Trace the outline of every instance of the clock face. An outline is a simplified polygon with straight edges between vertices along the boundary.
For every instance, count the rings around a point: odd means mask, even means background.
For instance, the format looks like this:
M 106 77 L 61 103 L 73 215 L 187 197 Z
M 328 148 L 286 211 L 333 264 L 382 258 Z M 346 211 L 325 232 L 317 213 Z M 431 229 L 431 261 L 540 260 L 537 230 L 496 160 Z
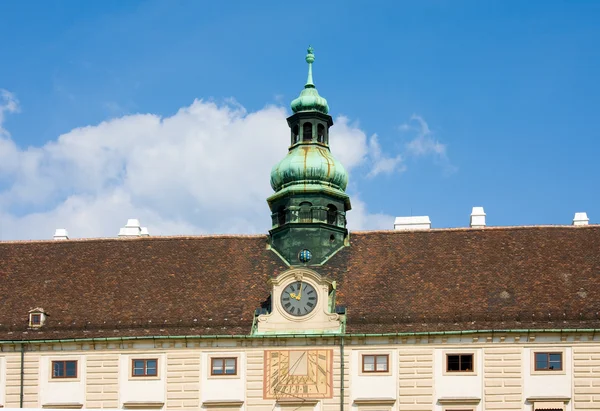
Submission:
M 284 310 L 288 313 L 295 316 L 303 316 L 308 314 L 313 311 L 317 303 L 317 292 L 311 284 L 301 281 L 295 281 L 286 286 L 283 290 L 281 296 L 281 304 Z
M 264 399 L 293 398 L 316 399 L 333 398 L 332 379 L 333 351 L 329 349 L 310 349 L 308 350 L 287 350 L 265 351 L 264 388 Z

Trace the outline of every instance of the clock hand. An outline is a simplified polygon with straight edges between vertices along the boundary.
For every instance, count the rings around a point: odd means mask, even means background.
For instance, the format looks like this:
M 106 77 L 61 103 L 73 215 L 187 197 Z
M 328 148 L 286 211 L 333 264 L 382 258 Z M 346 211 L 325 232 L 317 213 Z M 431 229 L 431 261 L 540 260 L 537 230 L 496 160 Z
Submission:
M 300 280 L 299 292 L 297 296 L 296 295 L 296 300 L 298 300 L 298 302 L 301 298 L 302 288 L 302 283 Z

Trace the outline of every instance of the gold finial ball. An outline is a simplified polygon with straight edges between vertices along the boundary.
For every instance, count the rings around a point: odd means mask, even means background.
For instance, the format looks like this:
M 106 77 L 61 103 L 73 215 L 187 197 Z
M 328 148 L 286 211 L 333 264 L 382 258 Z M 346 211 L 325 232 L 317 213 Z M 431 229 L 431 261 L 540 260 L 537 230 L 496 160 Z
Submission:
M 310 64 L 311 64 L 314 62 L 315 58 L 313 53 L 313 49 L 310 45 L 307 50 L 306 62 Z

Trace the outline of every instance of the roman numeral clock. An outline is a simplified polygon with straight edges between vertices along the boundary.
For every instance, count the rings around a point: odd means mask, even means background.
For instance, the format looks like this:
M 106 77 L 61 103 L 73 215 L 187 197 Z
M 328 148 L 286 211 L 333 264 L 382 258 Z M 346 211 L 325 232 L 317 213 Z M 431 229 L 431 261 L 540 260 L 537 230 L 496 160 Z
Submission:
M 254 335 L 270 335 L 303 334 L 312 335 L 340 333 L 342 323 L 339 315 L 334 312 L 334 299 L 332 294 L 334 283 L 322 277 L 315 271 L 302 267 L 288 270 L 271 280 L 272 290 L 272 308 L 270 313 L 259 315 Z M 264 355 L 264 399 L 298 398 L 315 399 L 332 398 L 332 383 L 333 350 L 324 348 L 295 349 L 291 348 L 283 350 L 265 350 Z

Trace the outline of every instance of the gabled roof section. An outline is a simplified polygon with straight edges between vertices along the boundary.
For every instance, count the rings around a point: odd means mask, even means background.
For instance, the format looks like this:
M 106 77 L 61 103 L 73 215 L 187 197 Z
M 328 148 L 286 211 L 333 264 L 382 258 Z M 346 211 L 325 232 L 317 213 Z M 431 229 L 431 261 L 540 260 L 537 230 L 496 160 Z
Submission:
M 316 271 L 337 282 L 337 303 L 347 307 L 346 331 L 350 333 L 376 333 L 527 328 L 538 329 L 600 328 L 600 225 L 466 229 L 444 229 L 408 232 L 388 231 L 351 233 L 351 245 L 339 252 Z M 249 335 L 255 310 L 265 304 L 270 292 L 267 280 L 289 268 L 267 247 L 267 236 L 206 236 L 18 242 L 0 242 L 0 340 L 177 335 Z M 43 307 L 49 316 L 42 330 L 28 330 L 28 313 L 31 307 Z

